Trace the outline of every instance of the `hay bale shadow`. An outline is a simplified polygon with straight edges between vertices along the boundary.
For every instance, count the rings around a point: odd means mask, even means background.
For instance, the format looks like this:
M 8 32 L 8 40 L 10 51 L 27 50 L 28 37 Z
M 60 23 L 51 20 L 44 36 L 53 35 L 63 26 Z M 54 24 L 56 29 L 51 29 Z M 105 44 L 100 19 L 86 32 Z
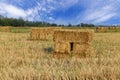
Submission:
M 43 48 L 43 51 L 46 53 L 51 54 L 53 52 L 53 48 L 51 47 L 46 47 L 48 48 Z

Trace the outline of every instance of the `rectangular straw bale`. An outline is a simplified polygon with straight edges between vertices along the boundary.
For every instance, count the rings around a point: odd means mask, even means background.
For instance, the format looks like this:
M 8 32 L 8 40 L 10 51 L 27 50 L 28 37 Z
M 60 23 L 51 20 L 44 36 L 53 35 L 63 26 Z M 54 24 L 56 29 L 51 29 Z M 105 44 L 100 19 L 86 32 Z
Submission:
M 67 42 L 55 42 L 54 45 L 54 49 L 55 53 L 70 53 L 70 49 L 69 51 L 70 47 L 69 49 L 69 43 Z
M 115 25 L 113 29 L 116 30 L 117 30 L 117 27 Z
M 35 40 L 36 38 L 36 30 L 34 29 L 32 29 L 30 33 L 30 38 Z
M 90 56 L 92 51 L 91 47 L 92 49 L 91 45 L 93 37 L 94 31 L 89 31 L 85 30 L 87 31 L 73 30 L 61 30 L 59 31 L 55 31 L 54 36 L 54 51 L 55 53 L 59 53 L 60 55 L 60 53 L 64 54 L 68 53 L 66 54 L 72 55 L 70 54 L 77 56 L 78 54 L 78 57 L 82 57 L 83 55 L 83 57 Z
M 112 27 L 107 28 L 110 30 L 114 30 L 114 29 L 113 25 Z
M 119 28 L 120 27 L 114 26 L 111 28 L 115 30 Z
M 60 28 L 55 27 L 57 28 L 50 27 L 48 28 L 32 28 L 30 34 L 30 38 L 34 40 L 52 40 L 53 36 L 55 30 L 60 30 Z
M 91 48 L 92 48 L 90 44 L 86 44 L 76 43 L 74 45 L 74 51 L 75 55 L 76 53 L 82 56 L 83 55 L 87 55 L 85 54 L 89 55 L 90 55 L 90 54 L 92 50 Z
M 97 27 L 96 30 L 96 32 L 104 32 L 108 30 L 108 27 Z
M 66 31 L 63 30 L 59 31 L 55 31 L 53 40 L 56 42 L 62 42 L 60 41 L 65 42 L 75 42 L 88 43 L 92 41 L 93 37 L 93 32 L 91 31 Z

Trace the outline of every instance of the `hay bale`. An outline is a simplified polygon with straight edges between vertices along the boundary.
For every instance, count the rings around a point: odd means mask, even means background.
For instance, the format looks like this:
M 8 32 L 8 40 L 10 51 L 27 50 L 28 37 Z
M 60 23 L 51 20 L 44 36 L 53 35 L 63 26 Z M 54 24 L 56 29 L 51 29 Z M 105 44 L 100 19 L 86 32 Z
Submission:
M 10 32 L 10 27 L 8 26 L 4 26 L 6 27 L 0 27 L 0 31 L 5 32 Z
M 115 30 L 115 27 L 113 26 L 108 28 L 110 30 Z
M 53 38 L 54 31 L 62 29 L 59 27 L 49 27 L 47 28 L 32 28 L 30 34 L 30 39 L 35 40 L 52 40 Z
M 115 26 L 114 29 L 117 30 L 119 28 Z
M 30 38 L 34 40 L 37 40 L 38 38 L 38 34 L 39 36 L 38 31 L 37 29 L 32 29 L 30 33 Z
M 55 41 L 53 42 L 74 42 L 87 43 L 91 42 L 93 38 L 93 30 L 88 31 L 84 30 L 85 31 L 80 30 L 76 31 L 77 30 L 73 30 L 69 31 L 71 30 L 67 31 L 65 30 L 61 30 L 59 31 L 55 31 L 53 40 Z
M 90 49 L 91 51 L 91 45 L 93 38 L 93 30 L 91 31 L 82 31 L 78 30 L 80 31 L 72 30 L 74 31 L 70 30 L 72 31 L 60 30 L 62 31 L 55 31 L 54 36 L 54 40 L 53 38 L 54 44 L 54 53 L 65 54 L 69 54 L 70 56 L 72 52 L 74 55 L 79 55 L 79 56 L 83 55 L 86 56 L 91 53 Z
M 97 27 L 96 30 L 96 32 L 106 32 L 108 28 L 109 27 Z
M 54 45 L 55 52 L 60 53 L 58 52 L 63 53 L 69 53 L 69 43 L 67 42 L 55 42 Z
M 91 44 L 87 44 L 75 43 L 74 46 L 75 46 L 74 51 L 74 53 L 80 56 L 85 56 L 83 57 L 87 56 L 90 56 L 92 51 L 92 49 Z
M 113 26 L 112 29 L 114 30 L 118 30 L 119 28 L 120 27 Z
M 119 27 L 113 26 L 112 26 L 108 28 L 110 32 L 111 31 L 115 31 L 113 32 L 119 31 L 118 28 Z

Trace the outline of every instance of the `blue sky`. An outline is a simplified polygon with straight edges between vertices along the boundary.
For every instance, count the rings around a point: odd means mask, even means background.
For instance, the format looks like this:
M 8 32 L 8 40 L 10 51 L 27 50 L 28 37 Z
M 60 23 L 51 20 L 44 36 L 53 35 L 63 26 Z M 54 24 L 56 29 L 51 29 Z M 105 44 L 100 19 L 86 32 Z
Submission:
M 25 19 L 25 20 L 36 21 L 46 21 L 51 23 L 64 24 L 70 24 L 68 23 L 74 24 L 85 23 L 102 24 L 107 24 L 111 25 L 120 24 L 120 0 L 0 0 L 0 15 L 17 18 L 21 17 Z

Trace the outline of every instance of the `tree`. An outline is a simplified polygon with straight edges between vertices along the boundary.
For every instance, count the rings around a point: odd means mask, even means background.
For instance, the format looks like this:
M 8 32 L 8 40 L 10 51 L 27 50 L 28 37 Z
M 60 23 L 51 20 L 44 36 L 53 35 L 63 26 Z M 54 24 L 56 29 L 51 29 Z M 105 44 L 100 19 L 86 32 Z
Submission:
M 68 27 L 72 27 L 72 26 L 69 22 Z
M 56 28 L 57 24 L 53 23 L 52 23 L 51 26 L 55 26 Z

